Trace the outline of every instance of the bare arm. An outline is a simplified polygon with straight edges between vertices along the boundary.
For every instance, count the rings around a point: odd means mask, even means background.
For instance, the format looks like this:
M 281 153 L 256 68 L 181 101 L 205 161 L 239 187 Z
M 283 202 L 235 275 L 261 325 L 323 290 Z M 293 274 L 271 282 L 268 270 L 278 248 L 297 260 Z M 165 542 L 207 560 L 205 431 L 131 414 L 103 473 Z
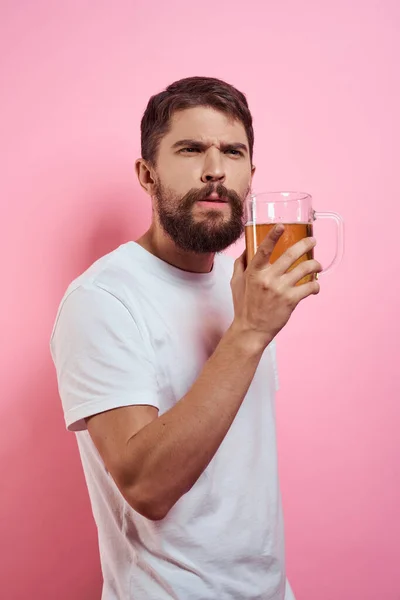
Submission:
M 156 520 L 164 518 L 173 505 L 192 487 L 217 451 L 232 423 L 248 390 L 264 350 L 279 330 L 284 326 L 298 302 L 313 293 L 318 293 L 318 283 L 305 284 L 295 289 L 294 284 L 308 273 L 321 270 L 320 265 L 314 261 L 305 261 L 289 274 L 284 275 L 290 265 L 311 248 L 310 240 L 297 243 L 297 251 L 288 252 L 287 258 L 268 267 L 268 258 L 278 238 L 270 234 L 251 263 L 251 269 L 245 269 L 244 256 L 237 260 L 231 284 L 235 309 L 235 318 L 190 390 L 175 406 L 159 417 L 156 408 L 136 406 L 118 409 L 95 416 L 88 420 L 89 432 L 115 482 L 130 505 L 149 519 Z
M 155 520 L 163 518 L 180 497 L 192 487 L 215 454 L 229 429 L 252 381 L 263 350 L 246 344 L 246 334 L 236 333 L 233 326 L 226 332 L 213 354 L 206 363 L 200 375 L 187 394 L 171 409 L 159 417 L 156 408 L 134 406 L 115 410 L 95 416 L 88 420 L 88 429 L 108 469 L 125 498 L 133 508 L 148 518 Z

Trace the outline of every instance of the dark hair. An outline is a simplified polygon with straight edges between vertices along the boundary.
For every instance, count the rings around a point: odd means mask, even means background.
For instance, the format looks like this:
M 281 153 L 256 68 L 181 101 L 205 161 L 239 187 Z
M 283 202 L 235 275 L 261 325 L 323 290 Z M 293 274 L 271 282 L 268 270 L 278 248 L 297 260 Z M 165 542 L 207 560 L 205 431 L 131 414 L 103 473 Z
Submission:
M 152 165 L 156 164 L 157 152 L 161 138 L 168 132 L 171 118 L 175 111 L 198 106 L 204 106 L 213 108 L 222 112 L 241 122 L 245 129 L 248 139 L 251 162 L 253 156 L 254 136 L 252 118 L 245 95 L 230 84 L 216 78 L 200 77 L 190 77 L 174 82 L 163 91 L 151 97 L 141 121 L 141 147 L 142 157 Z

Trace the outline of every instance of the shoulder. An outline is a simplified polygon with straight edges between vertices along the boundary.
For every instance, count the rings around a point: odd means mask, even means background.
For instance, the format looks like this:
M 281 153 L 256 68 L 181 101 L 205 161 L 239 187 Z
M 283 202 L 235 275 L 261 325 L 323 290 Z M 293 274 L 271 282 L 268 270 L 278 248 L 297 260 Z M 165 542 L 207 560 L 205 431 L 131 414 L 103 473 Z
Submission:
M 71 290 L 80 287 L 95 287 L 108 289 L 112 290 L 122 285 L 126 279 L 134 273 L 138 266 L 137 262 L 132 254 L 132 248 L 130 243 L 126 243 L 98 259 L 92 264 L 70 284 L 66 292 L 67 295 Z
M 113 331 L 115 335 L 120 332 L 126 335 L 132 327 L 137 330 L 136 322 L 131 310 L 123 303 L 119 297 L 95 282 L 84 282 L 71 284 L 64 296 L 58 308 L 51 335 L 51 344 L 55 344 L 56 340 L 89 339 L 94 339 L 105 334 L 106 330 Z
M 111 252 L 99 258 L 69 284 L 61 300 L 58 310 L 58 315 L 68 307 L 94 309 L 103 306 L 108 309 L 110 306 L 127 305 L 124 296 L 124 290 L 127 286 L 134 287 L 133 281 L 136 273 L 141 271 L 141 264 L 136 261 L 129 243 L 120 246 Z
M 57 310 L 55 321 L 51 335 L 53 340 L 56 330 L 62 328 L 66 334 L 69 331 L 81 329 L 87 331 L 91 328 L 98 331 L 100 325 L 106 325 L 110 327 L 126 326 L 127 322 L 134 321 L 132 298 L 128 303 L 124 296 L 123 291 L 127 284 L 132 288 L 132 281 L 128 281 L 135 269 L 135 260 L 129 260 L 129 255 L 125 244 L 94 262 L 89 268 L 69 284 L 61 300 Z

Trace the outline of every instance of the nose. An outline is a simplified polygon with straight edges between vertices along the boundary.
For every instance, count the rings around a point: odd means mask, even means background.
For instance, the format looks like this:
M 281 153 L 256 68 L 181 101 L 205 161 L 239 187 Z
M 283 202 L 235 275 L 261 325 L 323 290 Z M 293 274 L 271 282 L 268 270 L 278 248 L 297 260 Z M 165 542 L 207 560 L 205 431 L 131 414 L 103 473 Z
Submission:
M 202 176 L 201 178 L 203 183 L 215 182 L 216 183 L 224 183 L 226 175 L 223 161 L 219 150 L 215 148 L 211 148 L 205 155 L 205 158 Z

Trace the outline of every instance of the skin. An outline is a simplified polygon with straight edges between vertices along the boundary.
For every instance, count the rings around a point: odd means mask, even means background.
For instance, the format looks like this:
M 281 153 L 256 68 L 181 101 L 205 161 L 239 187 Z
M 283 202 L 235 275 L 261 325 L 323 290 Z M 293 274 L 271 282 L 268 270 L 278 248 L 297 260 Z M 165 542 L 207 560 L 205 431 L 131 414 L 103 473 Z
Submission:
M 160 142 L 155 166 L 140 158 L 136 162 L 136 172 L 141 186 L 152 199 L 153 216 L 151 228 L 136 242 L 159 258 L 181 269 L 192 272 L 205 273 L 212 270 L 215 252 L 209 251 L 212 239 L 219 240 L 219 252 L 242 236 L 244 224 L 244 202 L 250 190 L 255 169 L 251 163 L 247 135 L 242 123 L 213 108 L 200 106 L 176 112 L 172 117 L 169 130 Z M 180 214 L 184 214 L 192 226 L 198 225 L 197 232 L 198 243 L 205 251 L 195 251 L 181 247 L 177 239 L 173 239 L 164 229 L 160 216 L 160 207 L 167 211 L 173 223 L 179 227 Z M 200 195 L 210 189 L 216 190 L 220 184 L 228 190 L 228 202 L 221 207 L 212 204 L 205 206 L 184 198 L 191 190 Z M 180 140 L 190 140 L 194 142 L 175 146 Z M 231 237 L 227 243 L 227 236 L 222 235 L 223 230 L 231 232 Z

